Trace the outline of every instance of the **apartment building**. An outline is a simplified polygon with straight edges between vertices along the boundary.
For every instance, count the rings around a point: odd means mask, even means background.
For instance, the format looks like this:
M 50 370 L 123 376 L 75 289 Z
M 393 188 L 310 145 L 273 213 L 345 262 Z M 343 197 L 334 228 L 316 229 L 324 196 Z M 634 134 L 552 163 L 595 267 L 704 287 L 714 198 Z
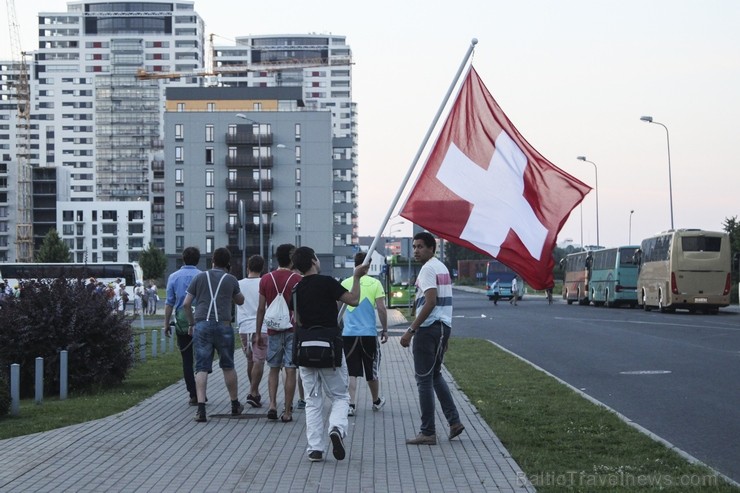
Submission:
M 229 247 L 233 255 L 232 268 L 241 273 L 242 258 L 261 253 L 270 263 L 276 246 L 282 243 L 310 246 L 318 253 L 324 273 L 338 277 L 346 275 L 344 241 L 338 244 L 335 231 L 336 211 L 342 204 L 351 213 L 351 201 L 340 204 L 336 200 L 347 201 L 348 195 L 335 186 L 334 138 L 331 129 L 331 113 L 326 110 L 311 110 L 303 106 L 300 87 L 212 87 L 208 88 L 170 88 L 167 92 L 165 120 L 165 164 L 166 170 L 165 233 L 168 240 L 165 245 L 169 271 L 175 270 L 184 247 L 195 245 L 208 258 L 217 247 Z

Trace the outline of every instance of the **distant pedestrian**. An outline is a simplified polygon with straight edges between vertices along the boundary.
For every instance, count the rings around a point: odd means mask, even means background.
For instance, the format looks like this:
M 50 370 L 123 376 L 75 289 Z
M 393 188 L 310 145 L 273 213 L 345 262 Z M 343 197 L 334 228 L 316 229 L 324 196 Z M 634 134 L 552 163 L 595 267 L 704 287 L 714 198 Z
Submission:
M 347 307 L 344 316 L 344 325 L 342 334 L 349 378 L 349 388 L 350 400 L 348 416 L 354 416 L 356 412 L 356 395 L 358 378 L 364 376 L 370 391 L 373 411 L 379 411 L 385 404 L 385 398 L 379 395 L 379 370 L 381 358 L 381 353 L 376 324 L 376 312 L 382 328 L 381 335 L 381 344 L 387 343 L 387 312 L 385 304 L 385 294 L 382 284 L 376 278 L 366 275 L 360 279 L 360 301 L 357 307 Z M 361 266 L 367 256 L 364 252 L 358 252 L 354 258 L 355 266 Z M 354 277 L 350 277 L 341 282 L 344 288 L 351 290 L 354 282 Z
M 189 395 L 189 405 L 194 406 L 198 405 L 194 374 L 194 359 L 193 338 L 189 331 L 189 320 L 184 311 L 184 301 L 187 294 L 187 290 L 193 278 L 201 271 L 197 268 L 200 258 L 199 248 L 190 246 L 184 249 L 182 253 L 183 265 L 180 269 L 172 273 L 167 280 L 164 319 L 165 335 L 171 337 L 173 328 L 171 324 L 173 315 L 176 340 L 182 360 L 183 375 L 187 391 Z
M 414 235 L 413 248 L 415 260 L 423 263 L 416 280 L 415 313 L 416 317 L 400 340 L 402 347 L 409 347 L 413 337 L 413 348 L 414 368 L 418 391 L 421 411 L 421 428 L 417 436 L 406 441 L 408 445 L 437 445 L 435 422 L 435 394 L 440 403 L 444 415 L 449 425 L 449 439 L 453 439 L 462 433 L 464 428 L 448 386 L 441 372 L 441 368 L 451 332 L 452 308 L 452 288 L 451 279 L 447 267 L 435 257 L 436 243 L 435 239 L 429 232 L 422 232 Z
M 518 302 L 518 290 L 519 292 L 518 286 L 518 282 L 516 277 L 515 276 L 512 280 L 511 287 L 511 295 L 510 302 L 513 306 L 517 306 Z
M 184 312 L 188 319 L 196 356 L 195 378 L 198 408 L 195 418 L 195 422 L 207 422 L 205 406 L 208 374 L 212 371 L 214 350 L 219 353 L 219 365 L 223 372 L 224 381 L 231 401 L 231 415 L 241 415 L 244 408 L 238 399 L 238 380 L 233 360 L 235 344 L 234 332 L 231 325 L 233 304 L 242 305 L 245 297 L 240 292 L 237 279 L 229 273 L 231 256 L 228 249 L 222 247 L 215 250 L 212 258 L 213 268 L 194 277 L 189 287 L 183 306 Z M 196 301 L 195 312 L 192 311 L 192 302 Z
M 494 305 L 497 305 L 497 302 L 500 298 L 500 279 L 497 278 L 491 285 L 492 297 L 492 299 L 494 303 Z
M 157 310 L 157 304 L 159 297 L 158 298 L 157 288 L 155 284 L 151 283 L 149 287 L 147 292 L 148 296 L 148 303 L 149 315 L 155 315 Z
M 240 290 L 244 296 L 244 303 L 237 307 L 237 325 L 244 353 L 247 360 L 247 375 L 249 380 L 250 390 L 245 401 L 251 406 L 257 408 L 262 406 L 261 397 L 259 387 L 262 379 L 267 352 L 267 339 L 263 337 L 260 344 L 256 344 L 256 318 L 259 301 L 259 289 L 261 273 L 264 267 L 264 259 L 258 255 L 252 255 L 247 261 L 247 277 L 239 281 Z
M 323 413 L 325 392 L 331 403 L 331 409 L 328 421 L 328 436 L 332 443 L 333 456 L 338 460 L 344 460 L 346 453 L 343 440 L 347 433 L 349 401 L 347 366 L 341 346 L 333 348 L 341 359 L 341 365 L 334 367 L 320 368 L 302 366 L 299 368 L 306 401 L 306 428 L 308 459 L 313 462 L 323 460 L 323 453 L 326 447 L 326 431 Z M 353 306 L 357 306 L 360 298 L 360 280 L 368 271 L 370 265 L 362 265 L 355 268 L 352 288 L 350 292 L 331 276 L 320 275 L 320 262 L 316 256 L 314 250 L 308 247 L 298 247 L 292 255 L 293 265 L 304 275 L 294 290 L 295 308 L 299 333 L 313 327 L 322 327 L 326 329 L 335 329 L 339 335 L 337 301 Z

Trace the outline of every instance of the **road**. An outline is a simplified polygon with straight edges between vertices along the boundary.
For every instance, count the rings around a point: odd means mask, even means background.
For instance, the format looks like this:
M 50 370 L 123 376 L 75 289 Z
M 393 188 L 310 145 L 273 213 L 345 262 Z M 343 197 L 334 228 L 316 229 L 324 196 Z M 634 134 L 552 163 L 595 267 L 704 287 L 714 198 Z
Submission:
M 691 315 L 684 310 L 670 315 L 627 308 L 612 309 L 573 305 L 558 300 L 551 306 L 542 297 L 528 296 L 515 307 L 502 300 L 495 306 L 482 294 L 454 290 L 453 336 L 481 338 L 491 340 L 567 382 L 736 481 L 740 481 L 740 312 L 737 308 L 721 311 L 718 315 Z

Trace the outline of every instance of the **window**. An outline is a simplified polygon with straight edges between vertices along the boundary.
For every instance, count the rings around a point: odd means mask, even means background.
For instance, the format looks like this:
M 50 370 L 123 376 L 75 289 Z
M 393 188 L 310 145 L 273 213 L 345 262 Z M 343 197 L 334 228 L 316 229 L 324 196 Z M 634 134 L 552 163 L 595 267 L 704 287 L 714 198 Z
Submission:
M 184 249 L 184 236 L 176 236 L 175 239 L 175 246 L 176 252 L 181 253 Z
M 296 208 L 300 208 L 301 204 L 301 191 L 299 190 L 298 189 L 295 193 L 295 204 Z
M 180 231 L 184 230 L 184 214 L 182 213 L 176 213 L 175 216 L 175 227 L 176 231 Z
M 208 209 L 214 209 L 214 192 L 206 192 L 205 208 Z
M 118 245 L 117 243 L 118 241 L 117 237 L 104 237 L 102 240 L 102 247 L 105 248 L 112 248 L 117 249 Z
M 214 151 L 213 147 L 206 147 L 205 152 L 205 163 L 208 164 L 214 164 Z
M 79 236 L 83 236 L 84 234 L 84 224 L 76 224 L 76 235 Z
M 175 139 L 178 140 L 183 140 L 184 136 L 184 128 L 183 124 L 176 124 L 175 127 Z
M 214 237 L 206 237 L 206 252 L 204 253 L 208 254 L 213 253 L 214 249 Z
M 177 103 L 177 110 L 178 112 L 182 112 L 185 111 L 185 103 Z
M 296 185 L 300 185 L 301 183 L 301 170 L 300 168 L 296 168 L 295 173 L 295 183 Z
M 103 210 L 102 213 L 102 219 L 105 220 L 113 220 L 113 221 L 117 220 L 117 211 L 113 210 Z
M 71 224 L 67 225 L 66 224 L 62 226 L 62 234 L 65 235 L 73 235 L 74 233 L 74 225 Z
M 179 168 L 175 168 L 175 183 L 178 185 L 183 185 L 184 183 L 184 174 L 183 169 Z
M 132 234 L 143 234 L 143 224 L 139 223 L 140 224 L 133 224 L 129 225 L 129 233 Z
M 66 210 L 62 212 L 62 220 L 65 221 L 73 221 L 73 211 L 68 211 Z
M 262 109 L 262 103 L 260 102 L 254 102 L 253 105 L 253 110 L 256 111 L 261 111 Z
M 175 149 L 175 158 L 176 162 L 183 162 L 184 158 L 183 146 L 176 146 Z
M 233 146 L 229 146 L 231 147 L 228 147 L 228 156 L 230 160 L 235 160 L 237 156 L 237 148 Z
M 131 210 L 128 215 L 128 219 L 129 221 L 138 220 L 143 220 L 143 211 L 141 210 Z
M 117 235 L 118 231 L 117 224 L 113 223 L 109 223 L 107 224 L 103 224 L 102 227 L 102 234 L 106 235 L 108 234 Z
M 229 124 L 228 127 L 228 135 L 231 136 L 235 136 L 237 133 L 237 125 L 235 124 Z
M 214 170 L 212 169 L 207 169 L 205 175 L 205 186 L 208 187 L 214 187 Z
M 176 191 L 175 194 L 175 206 L 178 207 L 184 207 L 184 192 L 182 191 Z
M 205 128 L 205 141 L 208 142 L 214 142 L 214 127 L 212 124 L 208 124 Z
M 131 249 L 139 249 L 143 248 L 143 238 L 139 238 L 131 237 L 133 238 L 129 238 L 128 244 L 128 248 Z
M 296 230 L 300 230 L 301 228 L 301 213 L 299 212 L 295 214 L 295 228 Z
M 300 146 L 296 146 L 295 149 L 295 158 L 297 163 L 300 163 L 301 159 L 301 148 Z
M 207 214 L 205 217 L 205 228 L 206 232 L 213 232 L 215 223 L 214 216 L 213 214 Z
M 301 125 L 302 124 L 299 123 L 295 124 L 295 140 L 298 141 L 300 140 L 301 136 Z
M 211 102 L 210 102 L 208 103 L 207 104 L 207 111 L 210 112 L 214 112 L 216 108 L 216 107 L 215 103 Z

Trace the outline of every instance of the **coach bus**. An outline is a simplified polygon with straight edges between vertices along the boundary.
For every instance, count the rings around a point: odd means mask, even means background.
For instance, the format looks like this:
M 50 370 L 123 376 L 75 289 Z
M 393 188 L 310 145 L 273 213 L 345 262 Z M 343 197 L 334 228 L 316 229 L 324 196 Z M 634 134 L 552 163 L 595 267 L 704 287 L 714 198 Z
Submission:
M 11 287 L 25 280 L 65 278 L 69 281 L 86 281 L 92 278 L 106 285 L 114 282 L 118 279 L 125 283 L 130 299 L 133 299 L 133 290 L 137 281 L 143 282 L 143 272 L 138 262 L 120 263 L 110 263 L 102 262 L 100 263 L 0 263 L 0 277 L 6 285 Z
M 417 276 L 423 264 L 411 258 L 405 257 L 398 255 L 392 255 L 387 258 L 387 270 L 385 292 L 386 290 L 387 305 L 389 308 L 398 307 L 406 307 L 410 308 L 415 294 L 415 284 Z
M 588 282 L 590 302 L 597 306 L 611 307 L 621 305 L 637 306 L 637 277 L 638 267 L 634 260 L 635 253 L 640 246 L 634 245 L 591 251 L 591 266 Z
M 512 292 L 512 280 L 517 277 L 518 289 L 516 295 L 518 300 L 521 300 L 525 291 L 524 283 L 522 279 L 518 277 L 517 273 L 496 259 L 488 261 L 486 268 L 486 294 L 489 300 L 494 300 L 494 293 L 492 287 L 493 283 L 498 279 L 499 295 L 499 299 L 506 299 L 511 300 L 514 295 Z
M 589 303 L 588 292 L 588 282 L 590 275 L 592 251 L 580 251 L 582 252 L 571 253 L 561 260 L 561 264 L 563 268 L 564 274 L 562 296 L 570 306 L 573 302 L 578 302 L 578 304 L 585 305 Z
M 714 232 L 695 229 L 680 229 L 665 232 L 643 240 L 637 255 L 639 266 L 638 283 L 638 302 L 647 312 L 656 307 L 660 312 L 672 312 L 676 309 L 687 309 L 692 313 L 699 311 L 710 313 L 717 313 L 720 307 L 728 307 L 731 287 L 731 256 L 729 234 L 722 232 Z

